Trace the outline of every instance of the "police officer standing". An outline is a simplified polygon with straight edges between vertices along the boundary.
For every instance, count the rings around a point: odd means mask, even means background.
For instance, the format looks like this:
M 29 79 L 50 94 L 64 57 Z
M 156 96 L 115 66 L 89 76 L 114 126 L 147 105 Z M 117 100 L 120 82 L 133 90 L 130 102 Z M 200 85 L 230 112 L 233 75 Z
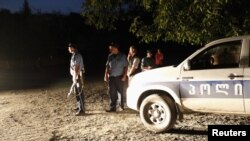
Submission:
M 124 103 L 123 99 L 124 93 L 124 85 L 126 80 L 128 61 L 127 63 L 126 55 L 125 55 L 120 52 L 119 51 L 119 45 L 114 43 L 110 43 L 109 48 L 111 53 L 109 54 L 108 59 L 106 63 L 106 67 L 105 72 L 104 81 L 108 82 L 109 88 L 109 93 L 111 101 L 110 106 L 110 108 L 105 112 L 116 112 L 116 108 L 118 96 L 118 92 L 119 93 L 121 94 L 120 105 L 123 110 L 124 108 Z
M 83 84 L 83 75 L 85 72 L 83 60 L 82 55 L 78 52 L 77 45 L 72 43 L 69 43 L 68 48 L 69 53 L 71 53 L 72 54 L 70 62 L 70 73 L 72 76 L 72 80 L 74 85 L 74 89 L 76 94 L 77 107 L 76 108 L 77 111 L 75 115 L 77 115 L 75 116 L 81 115 L 85 113 L 84 101 Z

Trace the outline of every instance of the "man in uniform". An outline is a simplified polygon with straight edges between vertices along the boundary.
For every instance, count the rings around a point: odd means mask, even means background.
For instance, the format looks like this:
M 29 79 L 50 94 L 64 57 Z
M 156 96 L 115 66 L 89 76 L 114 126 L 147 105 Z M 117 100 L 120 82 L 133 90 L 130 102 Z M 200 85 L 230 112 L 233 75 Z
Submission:
M 119 45 L 117 44 L 111 43 L 111 45 L 109 47 L 111 53 L 109 54 L 108 59 L 106 63 L 106 67 L 105 72 L 104 81 L 108 82 L 109 88 L 110 100 L 111 98 L 110 108 L 105 112 L 116 112 L 117 101 L 118 97 L 118 93 L 120 93 L 121 98 L 120 101 L 120 105 L 123 110 L 124 108 L 124 103 L 123 99 L 124 93 L 124 86 L 126 78 L 127 73 L 127 69 L 128 63 L 125 55 L 120 52 L 119 51 Z
M 77 111 L 75 115 L 77 115 L 75 116 L 81 115 L 85 113 L 84 101 L 83 84 L 83 76 L 85 72 L 83 60 L 82 55 L 78 52 L 77 45 L 72 43 L 69 43 L 68 48 L 69 53 L 71 53 L 72 54 L 70 62 L 70 73 L 72 76 L 73 85 L 72 86 L 75 92 L 76 96 L 77 105 L 76 109 Z M 68 97 L 70 94 L 69 92 Z

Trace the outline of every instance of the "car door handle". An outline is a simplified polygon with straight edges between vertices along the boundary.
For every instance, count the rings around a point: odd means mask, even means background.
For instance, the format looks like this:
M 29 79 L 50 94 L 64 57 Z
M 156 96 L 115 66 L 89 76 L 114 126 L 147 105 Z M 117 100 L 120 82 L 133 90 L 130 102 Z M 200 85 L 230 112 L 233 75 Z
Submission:
M 228 77 L 231 79 L 244 77 L 244 75 L 239 75 L 231 73 Z
M 182 77 L 182 79 L 193 79 L 193 77 Z

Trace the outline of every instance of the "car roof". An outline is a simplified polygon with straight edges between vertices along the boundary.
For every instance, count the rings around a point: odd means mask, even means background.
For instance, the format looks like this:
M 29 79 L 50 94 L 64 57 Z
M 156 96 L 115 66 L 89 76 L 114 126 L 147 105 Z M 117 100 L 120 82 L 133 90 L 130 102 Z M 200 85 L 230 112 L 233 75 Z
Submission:
M 212 46 L 212 45 L 221 43 L 226 42 L 239 40 L 246 39 L 250 39 L 250 35 L 244 35 L 242 36 L 238 36 L 225 38 L 219 39 L 211 42 L 205 45 L 205 47 Z

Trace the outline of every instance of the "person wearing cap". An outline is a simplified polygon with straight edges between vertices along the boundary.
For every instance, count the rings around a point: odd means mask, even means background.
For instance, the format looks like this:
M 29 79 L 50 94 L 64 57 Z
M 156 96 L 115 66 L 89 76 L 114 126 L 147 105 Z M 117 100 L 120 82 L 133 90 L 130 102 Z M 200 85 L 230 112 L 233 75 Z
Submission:
M 147 50 L 147 53 L 146 57 L 143 58 L 141 64 L 141 70 L 144 71 L 152 69 L 156 67 L 154 57 L 153 59 L 152 51 L 151 50 Z
M 107 60 L 105 72 L 104 77 L 104 81 L 107 82 L 108 82 L 110 99 L 111 100 L 110 104 L 110 108 L 105 112 L 116 112 L 116 109 L 118 97 L 118 92 L 120 95 L 120 105 L 122 110 L 124 110 L 124 103 L 123 99 L 124 93 L 124 87 L 126 79 L 128 62 L 127 63 L 126 55 L 125 55 L 119 51 L 119 45 L 114 43 L 112 43 L 109 45 L 110 53 Z
M 85 72 L 83 59 L 81 54 L 78 52 L 77 45 L 72 43 L 69 43 L 68 46 L 68 50 L 70 54 L 71 52 L 70 68 L 70 74 L 72 75 L 72 79 L 73 83 L 72 86 L 75 92 L 76 95 L 77 107 L 74 109 L 78 111 L 75 114 L 76 116 L 81 115 L 85 113 L 84 101 L 83 84 L 83 76 Z M 71 93 L 71 92 L 67 95 L 69 96 Z

